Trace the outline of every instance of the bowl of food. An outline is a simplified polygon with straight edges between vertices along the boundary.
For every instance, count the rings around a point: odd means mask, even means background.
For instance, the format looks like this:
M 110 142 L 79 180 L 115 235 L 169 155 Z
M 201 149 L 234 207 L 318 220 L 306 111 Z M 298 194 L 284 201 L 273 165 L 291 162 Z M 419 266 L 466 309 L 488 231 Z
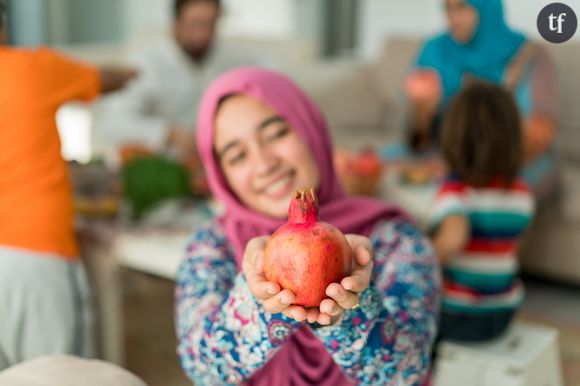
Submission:
M 337 172 L 342 185 L 347 194 L 354 195 L 375 196 L 378 191 L 378 187 L 383 171 L 383 163 L 374 150 L 368 149 L 358 152 L 354 152 L 344 149 L 340 149 L 336 151 L 334 159 Z

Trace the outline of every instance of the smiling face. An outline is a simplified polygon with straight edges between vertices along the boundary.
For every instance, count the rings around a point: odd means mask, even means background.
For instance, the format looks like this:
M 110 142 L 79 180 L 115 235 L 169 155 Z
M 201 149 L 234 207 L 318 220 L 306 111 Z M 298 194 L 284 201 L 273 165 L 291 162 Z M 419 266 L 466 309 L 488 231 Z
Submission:
M 258 100 L 244 95 L 235 95 L 226 99 L 219 108 L 215 124 L 214 149 L 223 174 L 230 188 L 242 204 L 263 214 L 279 218 L 286 217 L 291 198 L 296 190 L 303 187 L 313 187 L 317 189 L 320 183 L 320 173 L 310 149 L 297 133 L 277 112 Z
M 451 34 L 456 41 L 460 43 L 467 43 L 473 38 L 479 21 L 479 15 L 476 9 L 470 5 L 464 0 L 445 0 L 445 8 L 448 26 Z

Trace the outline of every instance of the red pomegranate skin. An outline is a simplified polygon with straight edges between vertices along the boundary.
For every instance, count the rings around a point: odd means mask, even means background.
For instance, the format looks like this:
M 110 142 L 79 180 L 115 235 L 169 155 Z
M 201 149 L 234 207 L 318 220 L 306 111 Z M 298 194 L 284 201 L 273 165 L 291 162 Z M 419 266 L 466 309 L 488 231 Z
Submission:
M 264 272 L 268 280 L 279 284 L 282 288 L 291 290 L 296 296 L 294 304 L 306 307 L 318 307 L 323 299 L 328 297 L 325 292 L 328 285 L 335 282 L 339 283 L 349 273 L 352 262 L 352 254 L 349 244 L 344 236 L 338 229 L 327 223 L 318 220 L 318 201 L 313 190 L 300 189 L 296 193 L 289 207 L 288 223 L 280 227 L 272 236 L 265 247 L 264 256 Z

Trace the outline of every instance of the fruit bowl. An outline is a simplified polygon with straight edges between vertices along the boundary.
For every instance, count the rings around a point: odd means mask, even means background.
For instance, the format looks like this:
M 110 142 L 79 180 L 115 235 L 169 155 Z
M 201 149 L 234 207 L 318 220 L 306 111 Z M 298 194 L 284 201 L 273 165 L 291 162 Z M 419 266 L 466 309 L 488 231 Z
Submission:
M 380 159 L 374 150 L 366 149 L 357 153 L 344 149 L 340 149 L 336 151 L 334 159 L 335 167 L 343 188 L 347 194 L 352 195 L 374 196 L 377 194 L 379 185 L 383 171 L 383 165 Z

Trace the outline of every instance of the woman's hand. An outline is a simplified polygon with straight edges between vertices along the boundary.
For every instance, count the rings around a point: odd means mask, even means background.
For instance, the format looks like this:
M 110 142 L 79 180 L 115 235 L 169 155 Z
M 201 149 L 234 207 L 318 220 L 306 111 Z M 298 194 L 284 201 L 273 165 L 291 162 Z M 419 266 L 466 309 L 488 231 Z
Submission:
M 323 300 L 320 305 L 319 310 L 308 309 L 307 318 L 310 323 L 317 322 L 323 325 L 328 325 L 336 322 L 344 312 L 346 310 L 359 307 L 359 295 L 369 286 L 373 267 L 372 255 L 372 245 L 370 239 L 361 235 L 347 234 L 346 238 L 353 252 L 353 266 L 350 276 L 346 277 L 339 283 L 332 283 L 326 288 L 326 294 L 330 297 Z
M 414 71 L 406 77 L 404 87 L 406 93 L 413 104 L 418 103 L 425 103 L 429 105 L 437 106 L 441 98 L 442 91 L 441 82 L 437 71 L 429 69 L 419 69 Z
M 242 269 L 248 283 L 251 293 L 261 302 L 264 309 L 271 314 L 282 313 L 286 316 L 294 319 L 299 322 L 305 321 L 307 314 L 306 310 L 302 307 L 293 305 L 296 299 L 295 295 L 292 291 L 285 289 L 283 291 L 277 283 L 268 281 L 264 273 L 264 248 L 270 236 L 260 236 L 252 239 L 247 243 L 243 258 Z
M 299 322 L 306 320 L 311 323 L 317 322 L 322 325 L 328 325 L 336 322 L 345 310 L 358 306 L 359 296 L 369 285 L 373 266 L 372 257 L 372 248 L 370 240 L 364 236 L 348 234 L 346 238 L 353 252 L 353 265 L 350 276 L 346 277 L 339 283 L 332 283 L 326 288 L 326 293 L 329 298 L 323 300 L 319 307 L 306 308 L 292 304 L 296 299 L 295 293 L 286 289 L 282 290 L 277 283 L 268 281 L 263 272 L 264 249 L 269 237 L 265 236 L 253 238 L 248 242 L 243 258 L 242 269 L 248 283 L 251 292 L 262 304 L 265 310 L 273 314 L 280 313 Z

